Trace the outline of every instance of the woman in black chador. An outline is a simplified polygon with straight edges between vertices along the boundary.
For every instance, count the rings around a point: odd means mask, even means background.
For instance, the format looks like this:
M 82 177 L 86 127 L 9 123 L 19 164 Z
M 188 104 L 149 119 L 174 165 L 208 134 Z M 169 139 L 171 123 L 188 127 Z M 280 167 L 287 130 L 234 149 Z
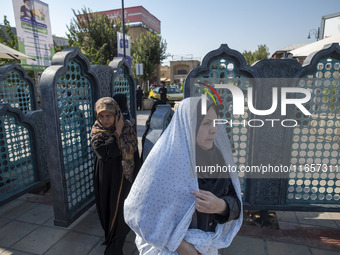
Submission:
M 125 120 L 117 103 L 111 97 L 105 97 L 98 100 L 95 106 L 95 110 L 97 115 L 97 119 L 92 128 L 91 135 L 91 141 L 94 151 L 95 174 L 94 175 L 95 181 L 94 185 L 97 210 L 101 224 L 105 232 L 105 240 L 103 244 L 107 246 L 105 250 L 105 254 L 119 255 L 123 254 L 123 247 L 126 236 L 130 229 L 124 221 L 123 212 L 124 201 L 130 190 L 133 181 L 139 168 L 139 157 L 137 145 L 137 136 L 134 127 L 129 120 Z
M 120 93 L 113 95 L 113 98 L 117 103 L 119 106 L 124 118 L 125 119 L 129 120 L 132 124 L 135 124 L 133 119 L 132 119 L 129 111 L 129 107 L 127 98 L 125 94 Z

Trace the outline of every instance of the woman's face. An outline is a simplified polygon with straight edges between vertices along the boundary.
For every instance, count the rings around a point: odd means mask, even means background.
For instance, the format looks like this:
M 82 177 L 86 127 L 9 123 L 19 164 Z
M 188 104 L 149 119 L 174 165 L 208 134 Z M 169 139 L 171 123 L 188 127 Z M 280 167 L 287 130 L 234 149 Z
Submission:
M 217 115 L 213 107 L 210 107 L 210 108 L 205 116 L 202 121 L 198 130 L 196 138 L 196 142 L 202 149 L 207 150 L 212 148 L 213 146 L 214 141 L 217 134 L 217 129 L 216 125 L 214 128 L 213 123 L 214 119 L 217 119 Z
M 111 112 L 107 111 L 104 111 L 100 112 L 97 116 L 97 117 L 99 121 L 103 126 L 105 128 L 109 128 L 113 126 L 114 124 L 114 116 Z

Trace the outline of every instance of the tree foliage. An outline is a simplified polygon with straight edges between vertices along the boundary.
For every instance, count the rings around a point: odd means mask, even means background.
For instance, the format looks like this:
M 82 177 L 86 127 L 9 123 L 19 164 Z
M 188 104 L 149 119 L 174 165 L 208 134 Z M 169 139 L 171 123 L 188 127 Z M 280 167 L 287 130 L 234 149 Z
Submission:
M 141 77 L 143 81 L 151 80 L 157 72 L 157 68 L 161 63 L 167 56 L 166 53 L 167 43 L 160 35 L 152 33 L 148 31 L 146 33 L 142 33 L 135 41 L 132 45 L 132 50 L 133 66 L 137 63 L 143 63 L 143 74 Z
M 270 53 L 269 52 L 269 48 L 265 45 L 267 44 L 262 44 L 264 45 L 258 45 L 258 49 L 257 50 L 253 52 L 249 51 L 245 51 L 242 53 L 245 59 L 247 64 L 250 65 L 251 65 L 257 61 L 265 59 L 268 59 Z
M 68 27 L 68 31 L 67 36 L 69 40 L 69 46 L 78 47 L 89 59 L 92 65 L 93 64 L 107 65 L 113 58 L 117 56 L 117 32 L 122 30 L 122 23 L 120 19 L 110 20 L 106 14 L 94 13 L 89 9 L 84 7 L 84 8 L 77 12 L 73 10 L 74 16 L 75 16 Z M 157 68 L 163 60 L 167 57 L 166 52 L 167 45 L 160 35 L 148 31 L 145 33 L 141 33 L 140 35 L 131 46 L 131 54 L 133 62 L 133 67 L 135 63 L 143 63 L 143 81 L 151 80 L 157 72 Z M 128 29 L 125 26 L 125 33 Z M 135 72 L 135 67 L 131 69 Z
M 7 16 L 4 16 L 3 26 L 4 30 L 0 29 L 0 43 L 1 43 L 16 50 L 19 50 L 18 46 L 18 42 L 16 34 L 13 31 L 11 27 L 10 23 L 7 19 Z M 6 63 L 9 62 L 20 63 L 20 61 L 19 60 L 11 59 L 1 59 L 0 62 L 1 65 Z
M 56 41 L 53 41 L 54 47 L 54 54 L 61 51 L 66 47 L 68 46 L 63 46 L 65 45 L 61 46 L 56 46 L 58 45 L 54 42 Z
M 99 13 L 93 13 L 91 10 L 84 7 L 79 11 L 72 10 L 75 16 L 67 28 L 69 32 L 67 36 L 69 40 L 69 46 L 74 47 L 78 47 L 89 59 L 92 65 L 93 64 L 107 65 L 113 58 L 117 56 L 117 31 L 120 31 L 122 27 L 122 23 L 119 19 L 111 20 L 107 15 Z

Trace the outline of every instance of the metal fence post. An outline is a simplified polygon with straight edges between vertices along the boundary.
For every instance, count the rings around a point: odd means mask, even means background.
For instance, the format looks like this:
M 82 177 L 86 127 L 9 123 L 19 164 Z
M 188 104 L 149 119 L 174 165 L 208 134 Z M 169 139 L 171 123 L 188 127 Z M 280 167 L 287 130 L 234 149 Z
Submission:
M 41 88 L 42 105 L 46 129 L 46 133 L 49 143 L 47 150 L 48 154 L 48 162 L 53 198 L 55 224 L 61 226 L 67 226 L 71 223 L 94 203 L 93 172 L 93 156 L 90 141 L 90 132 L 94 120 L 93 106 L 97 98 L 98 90 L 98 82 L 97 78 L 90 70 L 90 65 L 88 59 L 76 48 L 67 48 L 53 56 L 52 65 L 45 70 L 42 75 L 40 88 Z

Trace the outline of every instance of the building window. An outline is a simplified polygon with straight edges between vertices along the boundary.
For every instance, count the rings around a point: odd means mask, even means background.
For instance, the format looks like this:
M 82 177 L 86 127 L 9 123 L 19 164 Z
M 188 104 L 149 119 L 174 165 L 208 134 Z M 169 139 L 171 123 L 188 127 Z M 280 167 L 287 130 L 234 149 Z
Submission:
M 177 70 L 177 74 L 180 75 L 186 75 L 187 73 L 187 71 L 183 69 L 179 69 L 181 70 Z

